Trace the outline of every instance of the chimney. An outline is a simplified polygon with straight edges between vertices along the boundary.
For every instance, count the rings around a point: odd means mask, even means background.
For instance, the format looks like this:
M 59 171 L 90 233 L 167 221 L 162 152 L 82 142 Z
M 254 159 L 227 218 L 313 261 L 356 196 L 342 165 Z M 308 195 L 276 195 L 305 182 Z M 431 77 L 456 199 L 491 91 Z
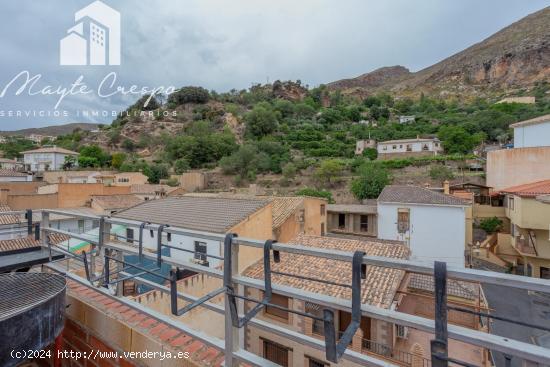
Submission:
M 448 180 L 445 180 L 443 183 L 443 188 L 444 194 L 449 195 L 450 193 L 450 185 Z

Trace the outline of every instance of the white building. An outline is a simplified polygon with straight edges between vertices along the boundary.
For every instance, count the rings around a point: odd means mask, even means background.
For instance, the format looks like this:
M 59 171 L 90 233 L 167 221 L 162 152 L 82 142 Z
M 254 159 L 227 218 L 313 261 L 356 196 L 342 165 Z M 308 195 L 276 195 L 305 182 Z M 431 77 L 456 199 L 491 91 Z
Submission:
M 546 115 L 540 117 L 510 125 L 510 128 L 514 128 L 514 148 L 524 148 L 535 147 L 550 146 L 550 115 Z
M 32 181 L 33 176 L 29 174 L 8 169 L 0 169 L 0 182 L 28 182 Z
M 412 254 L 410 259 L 429 262 L 438 261 L 444 261 L 454 265 L 463 266 L 465 261 L 466 211 L 469 204 L 462 199 L 436 192 L 421 187 L 392 185 L 386 187 L 378 198 L 378 237 L 382 239 L 403 241 L 409 245 Z
M 408 123 L 411 122 L 415 122 L 415 117 L 414 115 L 410 116 L 406 116 L 402 115 L 400 116 L 399 117 L 399 123 L 402 124 Z
M 406 155 L 410 156 L 419 155 L 436 155 L 443 150 L 440 140 L 436 138 L 418 138 L 414 139 L 407 139 L 379 142 L 377 148 L 379 156 L 386 157 L 389 155 Z
M 29 151 L 21 152 L 24 156 L 24 164 L 33 172 L 39 172 L 51 170 L 62 170 L 66 157 L 71 156 L 78 157 L 78 153 L 65 149 L 53 146 L 54 147 L 45 147 Z
M 358 155 L 362 155 L 365 149 L 372 148 L 376 149 L 376 141 L 372 139 L 367 139 L 369 140 L 358 140 L 356 143 L 356 147 L 355 154 Z
M 22 167 L 22 164 L 18 162 L 14 159 L 0 158 L 0 167 L 1 169 L 10 170 L 15 170 L 20 167 Z

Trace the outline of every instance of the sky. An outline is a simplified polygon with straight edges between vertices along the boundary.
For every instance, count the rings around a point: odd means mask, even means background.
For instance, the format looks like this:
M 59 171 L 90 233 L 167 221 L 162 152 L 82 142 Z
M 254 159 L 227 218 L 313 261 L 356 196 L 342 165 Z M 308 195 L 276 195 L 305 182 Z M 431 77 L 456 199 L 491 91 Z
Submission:
M 94 0 L 0 0 L 0 131 L 77 122 L 110 123 L 117 111 L 122 111 L 141 95 L 118 93 L 109 97 L 98 96 L 97 90 L 102 80 L 116 73 L 116 85 L 127 90 L 133 85 L 150 89 L 198 85 L 221 92 L 249 87 L 253 84 L 277 80 L 299 80 L 310 86 L 356 76 L 384 66 L 402 65 L 413 71 L 418 71 L 474 44 L 527 15 L 550 5 L 550 0 L 414 0 L 292 0 L 102 0 L 121 13 L 121 66 L 60 66 L 60 41 L 75 24 L 74 14 Z M 26 71 L 31 77 L 41 75 L 31 93 L 51 86 L 50 90 L 69 87 L 81 76 L 91 92 L 66 96 L 55 109 L 59 96 L 45 93 L 30 95 L 28 88 L 16 95 L 23 82 L 19 79 L 9 84 L 17 75 Z M 94 116 L 91 111 L 99 111 L 99 116 Z

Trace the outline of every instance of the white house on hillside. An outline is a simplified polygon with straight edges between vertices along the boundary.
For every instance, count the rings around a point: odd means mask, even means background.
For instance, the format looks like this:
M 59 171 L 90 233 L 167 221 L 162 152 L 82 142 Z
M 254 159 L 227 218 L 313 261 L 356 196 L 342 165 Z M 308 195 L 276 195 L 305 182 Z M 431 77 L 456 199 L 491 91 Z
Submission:
M 53 146 L 54 147 L 45 147 L 29 151 L 21 152 L 24 156 L 24 165 L 29 168 L 30 171 L 35 172 L 39 172 L 53 170 L 62 170 L 66 157 L 71 156 L 78 157 L 78 153 L 65 149 Z
M 411 156 L 436 155 L 443 150 L 441 143 L 438 138 L 417 138 L 415 139 L 406 139 L 386 141 L 378 143 L 377 148 L 379 157 L 383 159 L 393 158 Z
M 464 266 L 465 258 L 466 210 L 469 204 L 465 201 L 456 197 L 432 191 L 425 188 L 414 186 L 404 186 L 390 185 L 383 190 L 378 199 L 378 237 L 387 240 L 400 240 L 405 242 L 409 245 L 411 252 L 411 259 L 429 262 L 440 260 L 455 265 Z
M 550 115 L 546 115 L 540 117 L 510 125 L 510 128 L 514 128 L 514 148 L 524 148 L 533 147 L 550 146 Z

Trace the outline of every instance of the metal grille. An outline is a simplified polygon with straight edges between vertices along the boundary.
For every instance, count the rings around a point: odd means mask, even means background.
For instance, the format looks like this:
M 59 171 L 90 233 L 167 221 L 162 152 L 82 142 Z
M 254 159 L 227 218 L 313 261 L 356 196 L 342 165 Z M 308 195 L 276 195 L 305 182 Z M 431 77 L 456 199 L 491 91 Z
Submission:
M 66 285 L 65 278 L 56 274 L 38 273 L 13 273 L 9 274 L 0 274 L 0 321 L 7 319 L 46 301 L 54 297 L 65 289 Z

